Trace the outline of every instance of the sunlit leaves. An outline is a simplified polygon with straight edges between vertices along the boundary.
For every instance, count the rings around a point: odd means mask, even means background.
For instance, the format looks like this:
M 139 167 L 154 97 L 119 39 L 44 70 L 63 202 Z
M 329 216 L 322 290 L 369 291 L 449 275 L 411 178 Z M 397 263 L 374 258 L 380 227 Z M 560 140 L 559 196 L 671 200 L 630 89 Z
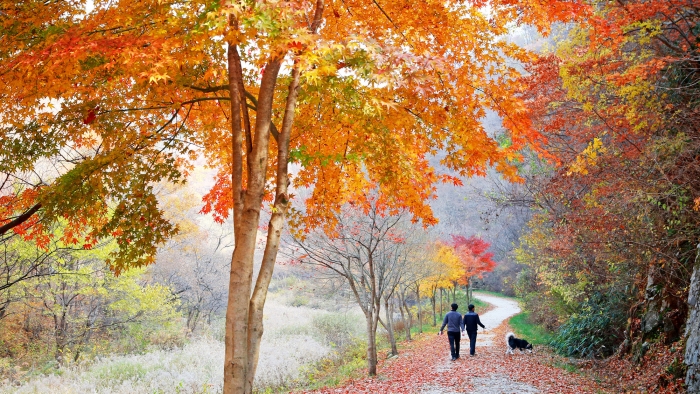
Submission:
M 442 174 L 429 163 L 432 157 L 442 154 L 442 164 L 462 176 L 483 175 L 492 165 L 510 179 L 517 179 L 517 150 L 542 137 L 531 125 L 519 94 L 524 86 L 512 61 L 530 60 L 533 54 L 499 38 L 513 21 L 533 23 L 543 30 L 553 20 L 567 20 L 584 9 L 572 3 L 493 2 L 490 16 L 479 1 L 470 6 L 430 1 L 416 5 L 405 0 L 382 5 L 364 0 L 328 1 L 318 31 L 309 31 L 315 3 L 307 1 L 164 2 L 123 0 L 116 2 L 96 2 L 90 11 L 82 2 L 16 4 L 3 10 L 1 43 L 7 50 L 1 58 L 4 106 L 2 114 L 2 171 L 27 178 L 24 187 L 35 190 L 32 198 L 19 193 L 2 207 L 3 224 L 38 202 L 42 204 L 42 217 L 49 222 L 69 217 L 77 233 L 95 238 L 117 236 L 120 250 L 115 256 L 115 267 L 146 264 L 156 245 L 176 231 L 163 217 L 151 187 L 157 181 L 183 182 L 194 159 L 201 154 L 218 173 L 214 186 L 206 196 L 202 212 L 213 213 L 220 222 L 228 216 L 235 202 L 231 189 L 232 153 L 226 42 L 238 45 L 251 120 L 255 124 L 261 74 L 272 59 L 284 59 L 273 103 L 273 124 L 280 128 L 291 68 L 299 68 L 301 82 L 290 143 L 290 161 L 301 166 L 292 178 L 292 186 L 311 190 L 300 220 L 309 225 L 331 225 L 340 206 L 351 201 L 364 202 L 366 189 L 377 188 L 390 210 L 406 209 L 427 225 L 437 222 L 427 202 L 435 196 L 436 182 L 460 183 L 459 179 Z M 499 145 L 479 123 L 489 108 L 503 118 L 511 144 Z M 276 141 L 270 144 L 265 201 L 273 198 Z M 46 165 L 51 170 L 38 176 L 37 168 Z

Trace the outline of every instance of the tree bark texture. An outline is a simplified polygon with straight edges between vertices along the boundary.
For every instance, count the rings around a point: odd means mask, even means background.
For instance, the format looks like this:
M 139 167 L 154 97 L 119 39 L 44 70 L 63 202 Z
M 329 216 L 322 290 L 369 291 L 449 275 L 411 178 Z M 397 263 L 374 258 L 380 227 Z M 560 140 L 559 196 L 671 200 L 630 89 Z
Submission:
M 276 84 L 283 57 L 270 58 L 263 71 L 256 106 L 255 124 L 251 125 L 242 70 L 242 65 L 236 42 L 229 41 L 227 54 L 232 140 L 232 187 L 235 248 L 232 257 L 226 318 L 224 385 L 224 394 L 252 393 L 259 352 L 260 342 L 263 332 L 263 310 L 278 251 L 282 228 L 285 222 L 289 203 L 288 184 L 289 141 L 293 123 L 301 73 L 295 61 L 284 112 L 281 130 L 276 133 L 277 143 L 277 161 L 274 209 L 269 222 L 262 264 L 254 288 L 252 283 L 254 254 L 269 162 L 268 155 L 272 130 L 272 111 Z M 308 30 L 314 35 L 320 25 L 324 8 L 323 0 L 317 0 L 313 21 Z M 238 30 L 237 21 L 232 16 L 230 23 L 231 29 Z
M 367 342 L 367 354 L 368 376 L 376 376 L 377 372 L 377 360 L 376 337 L 376 327 L 377 317 L 375 316 L 368 315 L 366 321 L 367 319 L 368 344 Z
M 282 59 L 273 59 L 266 67 L 262 77 L 257 109 L 254 140 L 252 146 L 252 151 L 248 153 L 247 186 L 245 193 L 241 192 L 242 206 L 238 205 L 242 212 L 234 213 L 235 243 L 230 272 L 228 303 L 226 317 L 226 329 L 225 344 L 226 350 L 224 370 L 224 393 L 252 393 L 252 383 L 255 371 L 250 369 L 249 353 L 251 348 L 250 337 L 251 322 L 249 318 L 251 298 L 253 270 L 253 261 L 267 168 L 267 157 L 274 88 Z M 238 84 L 235 80 L 230 82 L 232 112 L 239 112 L 235 102 L 239 101 Z M 236 74 L 240 66 L 240 58 L 235 65 L 237 52 L 229 56 L 229 74 Z M 234 131 L 234 141 L 236 141 L 236 129 L 241 136 L 240 123 L 231 127 Z M 230 46 L 229 52 L 235 52 L 235 46 Z M 234 192 L 242 189 L 234 184 Z M 234 156 L 234 168 L 237 166 Z M 232 122 L 236 121 L 232 115 Z M 250 159 L 251 154 L 255 159 Z
M 468 284 L 469 288 L 468 287 L 469 297 L 469 302 L 470 304 L 473 303 L 473 282 L 471 277 L 470 276 Z
M 686 345 L 684 361 L 688 368 L 685 381 L 688 393 L 700 393 L 700 260 L 700 243 L 698 246 L 698 253 L 691 280 L 689 291 L 688 302 L 690 311 L 686 325 Z
M 423 333 L 422 327 L 423 323 L 422 309 L 420 297 L 420 286 L 418 282 L 415 285 L 417 303 L 418 307 L 418 317 L 417 315 L 419 333 Z
M 391 346 L 391 355 L 398 355 L 398 352 L 396 340 L 394 333 L 393 324 L 393 308 L 390 307 L 390 302 L 389 297 L 386 297 L 385 300 L 386 327 L 389 339 Z
M 406 319 L 403 307 L 402 308 L 403 302 L 402 298 L 399 293 L 397 296 L 397 302 L 399 307 L 400 317 L 401 315 L 401 320 L 404 324 L 404 329 L 407 324 L 407 319 Z
M 406 313 L 407 317 L 406 324 L 405 323 L 406 338 L 407 342 L 412 340 L 411 333 L 411 329 L 413 325 L 413 318 L 408 305 L 407 302 L 405 294 L 402 294 L 401 299 L 401 305 L 404 309 Z

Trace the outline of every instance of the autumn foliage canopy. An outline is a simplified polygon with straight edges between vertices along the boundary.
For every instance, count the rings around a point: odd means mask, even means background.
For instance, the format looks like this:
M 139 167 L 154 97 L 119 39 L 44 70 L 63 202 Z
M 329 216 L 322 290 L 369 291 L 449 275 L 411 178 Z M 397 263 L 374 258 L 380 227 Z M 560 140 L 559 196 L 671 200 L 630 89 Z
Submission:
M 464 274 L 459 283 L 466 285 L 470 277 L 482 277 L 484 273 L 492 271 L 495 267 L 496 263 L 493 259 L 494 254 L 488 251 L 490 244 L 482 239 L 474 236 L 467 238 L 461 235 L 453 235 L 450 244 L 453 247 L 463 266 Z
M 331 227 L 345 202 L 366 203 L 366 190 L 376 190 L 390 212 L 404 209 L 426 225 L 437 222 L 428 204 L 438 182 L 460 183 L 459 177 L 483 175 L 490 166 L 515 181 L 522 150 L 530 145 L 539 151 L 546 141 L 529 116 L 520 65 L 536 60 L 533 53 L 501 38 L 516 24 L 530 24 L 546 34 L 554 21 L 568 22 L 591 11 L 586 3 L 563 1 L 383 1 L 371 0 L 263 1 L 245 0 L 228 2 L 139 0 L 50 2 L 31 0 L 2 3 L 0 10 L 0 95 L 4 104 L 0 114 L 0 235 L 15 234 L 42 245 L 49 241 L 54 226 L 64 222 L 63 242 L 88 248 L 104 239 L 114 239 L 118 246 L 108 261 L 115 272 L 153 262 L 157 248 L 178 229 L 165 218 L 157 197 L 159 182 L 185 183 L 195 164 L 205 163 L 217 173 L 215 182 L 204 198 L 202 211 L 221 221 L 233 216 L 236 247 L 232 258 L 227 344 L 225 392 L 251 392 L 262 326 L 262 308 L 277 253 L 280 230 L 290 217 L 293 226 Z M 262 206 L 271 209 L 262 267 L 253 287 L 253 257 Z M 500 144 L 480 123 L 488 110 L 500 116 L 509 144 Z M 310 190 L 302 210 L 290 208 L 294 188 Z M 441 164 L 458 176 L 441 173 L 429 161 L 440 153 Z
M 303 70 L 295 126 L 290 139 L 289 160 L 302 166 L 292 182 L 296 187 L 315 186 L 301 220 L 318 224 L 331 219 L 345 200 L 363 200 L 361 191 L 376 185 L 392 206 L 405 206 L 429 224 L 435 221 L 425 200 L 433 197 L 435 182 L 460 182 L 431 168 L 427 158 L 439 150 L 448 152 L 442 163 L 462 175 L 482 174 L 491 165 L 514 179 L 516 152 L 536 136 L 517 93 L 524 89 L 517 70 L 503 59 L 509 57 L 525 63 L 532 57 L 527 51 L 495 38 L 507 31 L 507 24 L 515 19 L 545 28 L 551 19 L 568 19 L 575 14 L 564 2 L 494 2 L 490 19 L 480 11 L 481 1 L 455 8 L 443 2 L 422 2 L 420 12 L 412 2 L 390 2 L 384 5 L 361 1 L 327 2 L 322 27 L 316 34 L 309 33 L 307 21 L 313 4 L 303 1 L 240 3 L 127 1 L 95 2 L 93 10 L 80 1 L 56 2 L 28 1 L 4 3 L 0 17 L 2 28 L 2 125 L 0 225 L 42 243 L 51 235 L 46 229 L 60 217 L 69 221 L 66 241 L 86 240 L 86 247 L 105 237 L 115 237 L 120 247 L 113 257 L 115 268 L 150 263 L 156 247 L 177 229 L 162 216 L 153 187 L 155 181 L 185 182 L 195 157 L 204 155 L 220 175 L 205 200 L 204 210 L 223 220 L 232 209 L 230 112 L 224 39 L 239 44 L 246 104 L 253 111 L 244 124 L 254 124 L 257 92 L 269 56 L 287 56 Z M 489 108 L 501 115 L 514 143 L 505 149 L 485 133 L 479 120 Z M 272 136 L 280 127 L 288 71 L 283 70 L 273 109 Z M 267 179 L 275 178 L 273 154 Z M 248 134 L 244 142 L 249 150 L 255 143 Z M 237 16 L 238 26 L 229 24 L 231 14 Z

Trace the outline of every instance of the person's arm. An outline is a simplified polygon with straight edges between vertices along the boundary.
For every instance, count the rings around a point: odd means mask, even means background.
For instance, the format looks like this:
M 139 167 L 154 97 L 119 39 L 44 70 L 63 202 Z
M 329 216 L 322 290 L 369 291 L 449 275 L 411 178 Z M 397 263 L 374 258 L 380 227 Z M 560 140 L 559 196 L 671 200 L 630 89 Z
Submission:
M 485 329 L 485 327 L 481 322 L 479 317 L 477 313 L 477 324 L 481 326 L 481 327 Z
M 443 323 L 439 331 L 439 334 L 442 334 L 444 328 L 447 324 L 448 322 L 448 318 L 447 314 L 446 314 L 443 320 Z

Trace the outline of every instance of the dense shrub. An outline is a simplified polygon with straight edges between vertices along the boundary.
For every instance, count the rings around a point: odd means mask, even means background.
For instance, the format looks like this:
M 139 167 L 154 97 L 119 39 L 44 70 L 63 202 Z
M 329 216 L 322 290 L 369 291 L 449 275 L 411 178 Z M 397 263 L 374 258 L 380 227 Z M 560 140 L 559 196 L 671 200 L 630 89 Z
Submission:
M 623 294 L 615 293 L 604 295 L 597 293 L 581 304 L 579 311 L 571 315 L 568 319 L 559 329 L 551 344 L 560 354 L 573 357 L 592 357 L 607 356 L 611 354 L 624 337 L 624 331 L 626 316 L 625 312 L 627 303 Z
M 577 310 L 566 303 L 562 295 L 554 289 L 550 289 L 540 283 L 530 267 L 527 267 L 518 274 L 515 289 L 517 296 L 522 297 L 524 309 L 530 312 L 530 321 L 534 322 L 545 327 L 548 331 L 556 331 L 565 319 Z

